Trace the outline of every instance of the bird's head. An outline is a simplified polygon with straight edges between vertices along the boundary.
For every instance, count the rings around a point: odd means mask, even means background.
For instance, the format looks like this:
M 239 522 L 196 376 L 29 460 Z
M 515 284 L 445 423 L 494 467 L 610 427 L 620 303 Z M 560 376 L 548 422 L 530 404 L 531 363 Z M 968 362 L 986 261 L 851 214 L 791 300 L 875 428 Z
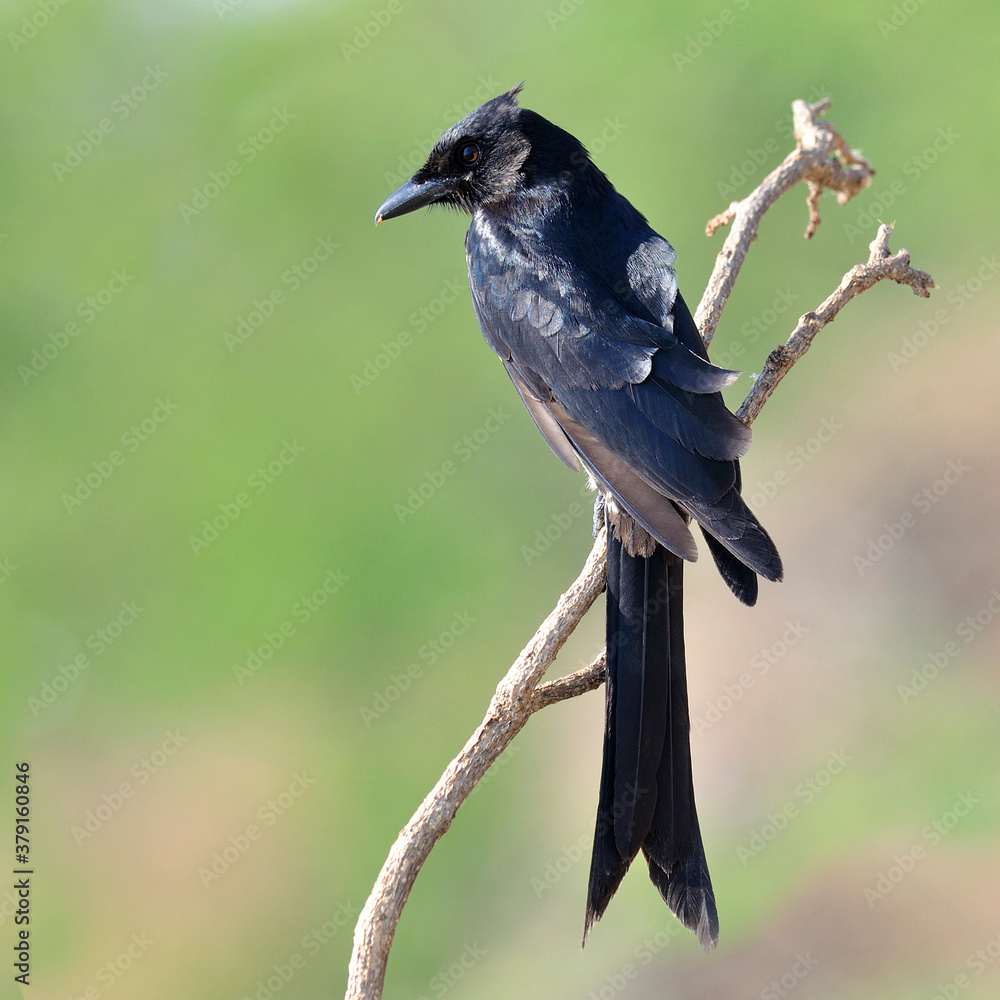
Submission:
M 523 83 L 485 103 L 446 131 L 432 148 L 424 165 L 413 177 L 389 197 L 376 213 L 375 224 L 432 204 L 442 204 L 471 213 L 478 207 L 501 202 L 530 185 L 541 175 L 559 172 L 560 163 L 567 169 L 575 163 L 589 162 L 586 152 L 577 140 L 542 117 L 518 105 L 517 96 Z

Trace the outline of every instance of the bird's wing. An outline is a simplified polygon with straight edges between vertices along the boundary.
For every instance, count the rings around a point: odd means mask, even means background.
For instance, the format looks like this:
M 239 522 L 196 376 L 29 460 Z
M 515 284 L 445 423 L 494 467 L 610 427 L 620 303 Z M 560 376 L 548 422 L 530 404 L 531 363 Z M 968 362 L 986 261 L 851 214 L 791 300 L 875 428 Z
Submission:
M 507 361 L 505 365 L 516 389 L 525 406 L 539 430 L 556 455 L 574 472 L 579 470 L 578 457 L 572 443 L 560 423 L 552 412 L 548 404 L 536 398 L 518 378 Z
M 738 473 L 734 459 L 748 448 L 751 432 L 726 409 L 717 393 L 736 377 L 696 355 L 671 331 L 631 312 L 597 281 L 560 260 L 512 261 L 511 247 L 470 231 L 469 254 L 470 285 L 476 316 L 489 345 L 499 354 L 544 435 L 562 460 L 568 460 L 566 442 L 632 514 L 662 542 L 688 559 L 692 546 L 673 546 L 649 525 L 664 518 L 651 510 L 665 498 L 678 502 L 684 509 L 712 507 L 733 491 Z

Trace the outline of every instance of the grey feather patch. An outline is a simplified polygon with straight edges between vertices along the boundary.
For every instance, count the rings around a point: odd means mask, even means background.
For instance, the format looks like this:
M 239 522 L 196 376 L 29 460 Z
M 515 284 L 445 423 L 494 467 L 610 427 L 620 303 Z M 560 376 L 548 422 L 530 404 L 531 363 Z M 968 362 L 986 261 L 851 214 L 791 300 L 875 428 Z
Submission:
M 542 329 L 548 326 L 552 320 L 556 310 L 555 306 L 549 301 L 538 294 L 534 294 L 532 304 L 528 314 L 529 320 L 536 329 Z
M 517 290 L 514 295 L 511 311 L 511 318 L 515 321 L 519 321 L 528 315 L 534 300 L 537 296 L 533 291 L 527 290 Z

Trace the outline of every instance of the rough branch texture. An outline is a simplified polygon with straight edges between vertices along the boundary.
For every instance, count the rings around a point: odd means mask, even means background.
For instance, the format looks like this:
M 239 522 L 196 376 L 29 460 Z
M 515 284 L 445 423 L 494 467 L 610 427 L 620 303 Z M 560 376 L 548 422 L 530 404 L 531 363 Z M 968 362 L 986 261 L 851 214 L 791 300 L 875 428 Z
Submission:
M 399 919 L 417 874 L 438 839 L 447 831 L 459 807 L 533 713 L 545 701 L 542 692 L 536 693 L 536 686 L 570 633 L 603 590 L 606 535 L 602 529 L 578 579 L 562 597 L 498 685 L 482 723 L 450 765 L 397 838 L 356 925 L 347 998 L 380 998 L 387 959 Z
M 867 263 L 855 265 L 842 279 L 838 288 L 813 311 L 802 315 L 787 342 L 775 348 L 768 357 L 762 373 L 757 377 L 753 389 L 735 414 L 748 425 L 757 417 L 767 399 L 794 364 L 809 348 L 816 334 L 825 326 L 834 320 L 842 308 L 852 299 L 882 280 L 888 279 L 910 286 L 916 295 L 929 298 L 930 289 L 937 287 L 928 273 L 911 268 L 909 252 L 903 248 L 894 255 L 890 254 L 889 242 L 892 232 L 892 226 L 883 224 L 879 228 L 876 238 L 870 245 L 870 256 Z
M 604 588 L 605 532 L 601 529 L 579 578 L 559 601 L 498 686 L 482 723 L 436 784 L 396 840 L 356 925 L 346 1000 L 380 1000 L 388 957 L 399 919 L 420 868 L 441 836 L 447 831 L 459 807 L 536 710 L 597 688 L 604 682 L 605 658 L 603 651 L 588 667 L 540 686 L 539 682 L 564 642 Z M 818 199 L 824 187 L 836 191 L 842 204 L 869 184 L 874 171 L 859 153 L 852 151 L 830 123 L 818 117 L 831 103 L 827 100 L 811 105 L 796 100 L 793 105 L 796 148 L 753 192 L 710 221 L 706 230 L 710 236 L 722 225 L 733 223 L 695 317 L 706 343 L 710 341 L 763 214 L 778 197 L 802 180 L 809 186 L 807 238 L 813 234 L 818 223 Z M 910 268 L 907 250 L 889 255 L 890 226 L 882 225 L 872 245 L 869 261 L 851 268 L 838 287 L 815 311 L 803 315 L 786 343 L 773 350 L 737 415 L 749 426 L 784 375 L 808 349 L 817 332 L 834 319 L 846 303 L 882 279 L 909 285 L 916 294 L 926 297 L 935 285 L 928 274 Z
M 603 684 L 606 676 L 606 651 L 602 650 L 590 665 L 573 673 L 541 685 L 536 689 L 532 702 L 532 712 L 537 711 L 552 704 L 595 690 Z
M 777 199 L 801 181 L 806 182 L 810 191 L 807 200 L 810 214 L 805 236 L 811 238 L 819 222 L 818 203 L 823 187 L 837 192 L 838 201 L 843 204 L 870 184 L 874 169 L 857 150 L 852 150 L 830 122 L 819 117 L 832 104 L 829 98 L 812 104 L 799 100 L 793 102 L 793 126 L 797 147 L 742 201 L 731 203 L 728 209 L 710 220 L 706 227 L 706 234 L 712 237 L 718 228 L 732 223 L 732 227 L 719 255 L 707 287 L 694 318 L 706 344 L 710 344 L 722 313 L 750 246 L 755 239 L 763 215 Z

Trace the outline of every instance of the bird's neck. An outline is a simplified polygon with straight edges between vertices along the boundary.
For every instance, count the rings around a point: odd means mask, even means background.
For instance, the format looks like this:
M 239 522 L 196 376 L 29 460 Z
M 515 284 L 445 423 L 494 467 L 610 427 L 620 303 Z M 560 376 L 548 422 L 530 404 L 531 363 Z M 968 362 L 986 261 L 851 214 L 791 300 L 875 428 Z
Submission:
M 525 183 L 510 195 L 500 200 L 480 205 L 474 214 L 494 226 L 500 225 L 512 230 L 549 231 L 584 222 L 594 213 L 599 213 L 604 199 L 615 190 L 604 174 L 588 160 L 582 160 L 557 173 L 541 177 L 525 176 Z

